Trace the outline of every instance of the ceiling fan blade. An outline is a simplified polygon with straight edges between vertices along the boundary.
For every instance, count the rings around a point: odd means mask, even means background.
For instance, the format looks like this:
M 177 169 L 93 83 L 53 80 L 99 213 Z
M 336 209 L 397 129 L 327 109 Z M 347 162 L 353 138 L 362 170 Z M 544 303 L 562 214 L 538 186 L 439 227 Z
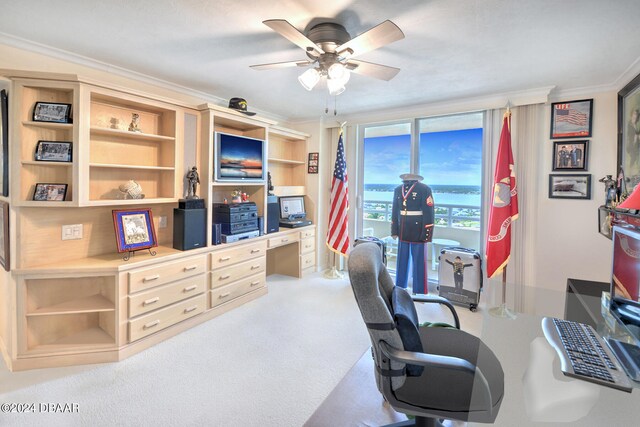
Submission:
M 404 34 L 400 28 L 390 20 L 386 20 L 380 24 L 361 34 L 340 46 L 336 49 L 336 53 L 340 56 L 348 58 L 356 56 L 378 48 L 404 38 Z
M 283 68 L 292 67 L 304 67 L 312 64 L 314 62 L 307 60 L 302 60 L 298 61 L 291 61 L 274 63 L 260 64 L 252 65 L 249 67 L 258 70 L 263 70 Z
M 388 81 L 395 77 L 400 70 L 401 69 L 393 67 L 357 60 L 349 60 L 346 64 L 347 69 L 355 73 L 379 79 Z
M 308 52 L 315 52 L 317 56 L 325 53 L 323 50 L 308 38 L 287 21 L 282 19 L 276 19 L 272 20 L 266 20 L 262 22 L 281 35 Z

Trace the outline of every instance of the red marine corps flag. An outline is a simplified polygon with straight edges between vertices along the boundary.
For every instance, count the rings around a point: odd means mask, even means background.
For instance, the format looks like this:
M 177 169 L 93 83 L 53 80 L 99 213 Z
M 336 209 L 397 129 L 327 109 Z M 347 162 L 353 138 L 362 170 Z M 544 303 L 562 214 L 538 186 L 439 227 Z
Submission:
M 488 277 L 493 277 L 502 271 L 509 261 L 511 246 L 511 222 L 518 218 L 518 203 L 516 181 L 513 156 L 511 147 L 510 124 L 511 112 L 507 111 L 504 115 L 495 169 L 493 193 L 489 216 L 486 250 L 487 270 Z

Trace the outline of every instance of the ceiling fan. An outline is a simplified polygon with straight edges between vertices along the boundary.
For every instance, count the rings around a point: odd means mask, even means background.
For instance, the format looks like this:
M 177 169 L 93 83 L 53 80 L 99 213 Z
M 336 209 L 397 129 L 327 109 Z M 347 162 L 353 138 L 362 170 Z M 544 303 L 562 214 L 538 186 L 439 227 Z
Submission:
M 383 80 L 390 80 L 401 70 L 398 68 L 352 59 L 357 56 L 404 38 L 404 34 L 396 24 L 389 20 L 383 22 L 356 37 L 352 38 L 342 25 L 331 22 L 320 23 L 310 28 L 305 35 L 284 19 L 265 20 L 263 23 L 290 41 L 305 50 L 308 58 L 304 60 L 252 65 L 251 69 L 262 70 L 291 67 L 312 67 L 299 76 L 300 83 L 308 90 L 312 90 L 322 77 L 327 77 L 327 86 L 331 95 L 338 95 L 344 91 L 351 72 Z

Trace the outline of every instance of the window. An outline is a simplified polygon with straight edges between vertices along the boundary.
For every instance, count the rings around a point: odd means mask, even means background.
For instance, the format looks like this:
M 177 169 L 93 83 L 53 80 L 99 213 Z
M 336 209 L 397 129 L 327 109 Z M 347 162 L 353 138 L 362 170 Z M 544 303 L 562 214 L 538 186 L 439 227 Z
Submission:
M 482 160 L 483 122 L 484 116 L 482 112 L 417 119 L 400 123 L 377 125 L 367 125 L 360 129 L 360 177 L 358 193 L 363 195 L 357 214 L 358 235 L 378 236 L 387 243 L 388 268 L 393 274 L 396 265 L 397 241 L 391 239 L 390 231 L 393 191 L 401 183 L 399 176 L 404 173 L 415 172 L 423 176 L 424 182 L 432 188 L 435 204 L 435 222 L 434 239 L 445 239 L 459 242 L 460 246 L 480 250 Z M 429 244 L 429 280 L 437 278 L 437 258 Z

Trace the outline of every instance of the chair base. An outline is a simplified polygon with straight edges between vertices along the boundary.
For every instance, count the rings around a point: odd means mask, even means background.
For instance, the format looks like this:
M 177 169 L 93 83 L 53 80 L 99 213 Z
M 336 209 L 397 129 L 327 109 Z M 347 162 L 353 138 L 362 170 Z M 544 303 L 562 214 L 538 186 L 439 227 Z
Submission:
M 438 419 L 421 417 L 415 417 L 415 419 L 410 419 L 398 423 L 390 424 L 383 427 L 407 427 L 411 426 L 422 427 L 445 427 Z

